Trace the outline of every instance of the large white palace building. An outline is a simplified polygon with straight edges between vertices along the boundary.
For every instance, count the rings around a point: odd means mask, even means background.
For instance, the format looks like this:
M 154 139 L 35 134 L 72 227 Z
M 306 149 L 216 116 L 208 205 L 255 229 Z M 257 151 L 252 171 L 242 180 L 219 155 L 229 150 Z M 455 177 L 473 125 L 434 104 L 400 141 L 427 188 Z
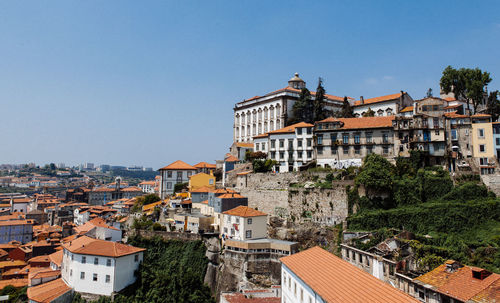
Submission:
M 256 96 L 242 101 L 236 104 L 234 108 L 234 142 L 251 142 L 254 136 L 262 134 L 285 127 L 287 119 L 291 116 L 293 104 L 298 100 L 301 89 L 306 87 L 306 82 L 301 79 L 297 72 L 295 76 L 288 81 L 288 86 L 282 89 L 277 90 L 262 96 Z M 340 109 L 343 101 L 343 97 L 341 97 L 325 94 L 325 109 L 332 111 L 336 111 Z M 311 92 L 313 98 L 316 92 Z M 349 97 L 349 101 L 354 100 Z

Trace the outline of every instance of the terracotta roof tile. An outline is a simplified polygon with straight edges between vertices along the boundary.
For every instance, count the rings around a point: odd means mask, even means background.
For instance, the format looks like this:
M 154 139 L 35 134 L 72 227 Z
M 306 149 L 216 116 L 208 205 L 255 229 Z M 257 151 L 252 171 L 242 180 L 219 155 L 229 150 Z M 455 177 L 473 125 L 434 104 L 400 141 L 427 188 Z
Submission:
M 63 250 L 59 250 L 54 253 L 50 254 L 49 257 L 50 261 L 60 267 L 62 263 L 63 254 Z
M 196 168 L 180 160 L 178 160 L 162 168 L 159 169 L 161 170 L 196 170 Z
M 316 124 L 320 123 L 335 122 L 340 122 L 344 125 L 339 129 L 354 129 L 377 128 L 383 128 L 392 127 L 392 121 L 394 120 L 394 116 L 379 116 L 377 117 L 373 117 L 351 118 L 338 118 L 330 117 L 326 119 L 316 122 Z
M 408 106 L 404 108 L 399 112 L 412 112 L 414 110 L 413 106 Z
M 198 168 L 211 168 L 215 169 L 216 167 L 216 165 L 215 164 L 211 164 L 206 162 L 200 162 L 194 165 L 193 166 L 193 167 Z
M 215 190 L 207 186 L 203 186 L 191 191 L 191 193 L 205 193 L 212 192 Z
M 312 127 L 315 125 L 304 122 L 301 122 L 294 124 L 280 129 L 268 132 L 267 134 L 273 134 L 290 133 L 294 133 L 296 128 Z
M 249 148 L 253 148 L 253 143 L 237 142 L 235 142 L 236 146 L 239 147 Z
M 358 100 L 354 102 L 354 106 L 358 106 L 382 102 L 398 99 L 400 96 L 401 98 L 401 93 L 395 93 L 397 94 L 392 94 L 378 97 L 366 99 L 364 99 L 364 103 L 362 105 L 360 100 Z
M 5 280 L 0 280 L 0 290 L 4 288 L 6 286 L 11 285 L 17 288 L 20 288 L 28 285 L 28 279 L 9 279 Z
M 48 303 L 50 302 L 71 290 L 71 288 L 67 285 L 65 283 L 61 278 L 42 284 L 28 288 L 27 293 L 29 300 L 41 303 Z
M 220 198 L 224 199 L 237 198 L 247 198 L 237 193 L 226 193 L 224 194 L 223 194 L 217 197 Z
M 293 272 L 319 295 L 326 302 L 358 303 L 359 302 L 386 303 L 419 302 L 419 301 L 351 264 L 317 246 L 312 248 L 280 259 L 283 264 Z
M 64 244 L 63 243 L 63 247 L 71 252 L 78 254 L 94 255 L 114 257 L 119 257 L 143 251 L 145 251 L 145 249 L 114 242 L 95 239 L 86 236 L 82 236 L 72 241 Z
M 226 154 L 226 156 L 224 160 L 226 162 L 237 162 L 240 160 L 234 156 L 230 154 Z
M 244 217 L 252 217 L 263 216 L 267 216 L 267 214 L 263 212 L 254 209 L 246 206 L 239 206 L 237 207 L 227 211 L 223 212 L 223 214 L 235 216 Z

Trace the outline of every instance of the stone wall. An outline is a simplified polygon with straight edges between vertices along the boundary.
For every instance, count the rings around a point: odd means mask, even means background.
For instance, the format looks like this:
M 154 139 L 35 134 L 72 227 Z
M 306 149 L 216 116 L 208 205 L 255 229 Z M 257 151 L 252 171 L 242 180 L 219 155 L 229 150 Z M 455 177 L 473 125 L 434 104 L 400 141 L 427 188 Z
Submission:
M 493 192 L 498 196 L 500 195 L 500 175 L 480 175 L 481 179 L 488 189 Z
M 353 181 L 333 181 L 331 189 L 317 188 L 310 186 L 311 188 L 302 187 L 304 183 L 315 183 L 309 180 L 315 178 L 324 179 L 327 174 L 322 172 L 318 173 L 313 173 L 303 172 L 301 173 L 283 173 L 275 174 L 271 173 L 263 174 L 265 173 L 249 174 L 247 177 L 247 186 L 236 188 L 242 195 L 248 197 L 248 206 L 267 213 L 272 216 L 278 216 L 296 222 L 310 221 L 328 225 L 333 225 L 342 222 L 348 216 L 348 207 L 346 185 L 353 185 Z M 296 188 L 294 184 L 301 184 Z

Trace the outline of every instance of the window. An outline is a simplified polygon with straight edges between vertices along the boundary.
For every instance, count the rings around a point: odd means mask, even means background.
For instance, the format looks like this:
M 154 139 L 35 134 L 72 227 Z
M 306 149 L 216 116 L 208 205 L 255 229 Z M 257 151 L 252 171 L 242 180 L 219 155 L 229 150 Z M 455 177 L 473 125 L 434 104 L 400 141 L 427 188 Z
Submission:
M 251 225 L 252 223 L 252 218 L 248 218 L 247 220 L 247 224 Z
M 302 128 L 297 128 L 297 133 L 298 135 L 302 135 Z
M 297 154 L 298 159 L 302 159 L 303 155 L 303 151 L 298 151 Z
M 478 129 L 478 134 L 479 138 L 484 138 L 484 129 Z
M 107 267 L 111 266 L 111 259 L 107 259 L 106 264 L 106 266 L 109 266 Z
M 389 147 L 387 146 L 383 146 L 383 154 L 388 154 L 389 152 Z
M 252 238 L 252 231 L 251 230 L 247 230 L 246 233 L 246 238 Z
M 349 155 L 349 147 L 347 146 L 343 146 L 343 154 L 347 155 L 348 153 Z
M 229 215 L 227 215 L 227 222 L 230 223 L 231 221 L 231 216 Z
M 172 189 L 172 182 L 167 182 L 167 189 Z
M 255 146 L 255 150 L 258 151 L 259 149 L 259 143 L 256 143 Z
M 288 142 L 288 148 L 289 150 L 293 150 L 293 139 L 289 139 Z
M 167 171 L 167 178 L 172 178 L 172 171 Z
M 337 140 L 337 134 L 331 134 L 330 136 L 331 144 L 333 145 Z
M 81 272 L 80 275 L 80 279 L 84 280 L 85 278 L 85 272 Z
M 134 261 L 137 262 L 139 261 L 139 256 L 137 253 L 134 257 Z
M 312 156 L 312 151 L 307 151 L 307 158 L 311 158 Z
M 280 139 L 279 142 L 279 146 L 280 148 L 284 148 L 284 139 Z
M 318 136 L 317 134 L 317 143 L 318 145 L 322 145 L 323 143 L 323 136 L 319 134 Z
M 307 134 L 311 134 L 312 132 L 312 128 L 307 128 Z
M 439 135 L 440 133 L 440 131 L 439 130 L 435 130 L 435 135 Z
M 295 297 L 297 293 L 297 285 L 295 281 L 294 283 L 294 293 Z
M 237 224 L 241 223 L 239 222 L 239 220 L 240 222 L 239 217 L 237 217 L 235 218 L 236 224 Z
M 303 300 L 303 290 L 301 287 L 300 292 L 300 299 L 302 303 Z
M 484 144 L 480 144 L 479 147 L 479 151 L 481 152 L 485 152 L 485 145 Z
M 383 133 L 383 143 L 388 143 L 389 142 L 388 138 L 388 134 L 387 133 Z
M 348 144 L 349 142 L 349 134 L 343 134 L 343 144 Z
M 451 132 L 451 139 L 453 140 L 457 140 L 457 131 L 456 129 L 452 129 Z
M 275 148 L 275 140 L 271 140 L 271 148 Z
M 317 151 L 318 155 L 322 155 L 323 153 L 323 147 L 322 146 L 318 146 L 317 149 Z
M 276 157 L 276 152 L 272 151 L 271 154 L 271 159 L 275 159 Z
M 209 182 L 210 185 L 213 185 L 214 183 L 214 179 L 210 179 Z
M 298 140 L 297 143 L 298 147 L 302 147 L 303 145 L 303 141 L 302 140 Z
M 496 145 L 500 145 L 500 138 L 496 138 Z
M 373 146 L 369 145 L 370 146 L 366 146 L 366 153 L 367 155 L 373 153 Z
M 360 136 L 359 134 L 355 134 L 354 137 L 354 143 L 356 144 L 360 144 Z
M 82 262 L 80 263 L 85 264 L 86 262 L 86 256 L 82 256 Z
M 331 154 L 336 154 L 337 152 L 337 147 L 335 146 L 331 146 Z
M 360 154 L 361 146 L 357 146 L 359 145 L 355 146 L 354 147 L 355 154 Z
M 99 261 L 97 257 L 95 258 L 94 259 L 94 265 L 98 265 L 99 263 Z
M 98 277 L 97 273 L 94 273 L 93 276 L 93 281 L 98 281 Z
M 279 153 L 280 159 L 284 159 L 284 152 L 281 152 Z
M 311 147 L 312 145 L 312 140 L 311 139 L 307 139 L 307 147 Z
M 110 283 L 110 275 L 106 275 L 105 281 L 106 283 Z

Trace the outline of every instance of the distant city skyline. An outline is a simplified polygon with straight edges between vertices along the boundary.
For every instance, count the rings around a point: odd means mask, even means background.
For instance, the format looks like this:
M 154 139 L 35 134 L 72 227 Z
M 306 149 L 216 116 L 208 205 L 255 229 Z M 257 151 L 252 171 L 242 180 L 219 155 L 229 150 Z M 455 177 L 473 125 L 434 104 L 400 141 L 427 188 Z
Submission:
M 497 57 L 500 41 L 499 2 L 483 1 L 471 5 L 469 1 L 372 2 L 360 1 L 353 4 L 335 1 L 295 2 L 181 2 L 151 1 L 146 3 L 131 1 L 76 1 L 24 2 L 0 2 L 0 36 L 2 40 L 0 68 L 0 163 L 63 163 L 74 166 L 84 163 L 151 167 L 155 170 L 179 159 L 191 164 L 204 161 L 213 163 L 227 152 L 233 138 L 233 106 L 237 102 L 284 87 L 296 71 L 312 90 L 316 89 L 318 77 L 323 77 L 327 94 L 368 98 L 406 91 L 415 99 L 423 98 L 430 87 L 438 96 L 441 73 L 446 66 L 480 68 L 492 74 L 489 90 L 500 89 L 500 62 Z

